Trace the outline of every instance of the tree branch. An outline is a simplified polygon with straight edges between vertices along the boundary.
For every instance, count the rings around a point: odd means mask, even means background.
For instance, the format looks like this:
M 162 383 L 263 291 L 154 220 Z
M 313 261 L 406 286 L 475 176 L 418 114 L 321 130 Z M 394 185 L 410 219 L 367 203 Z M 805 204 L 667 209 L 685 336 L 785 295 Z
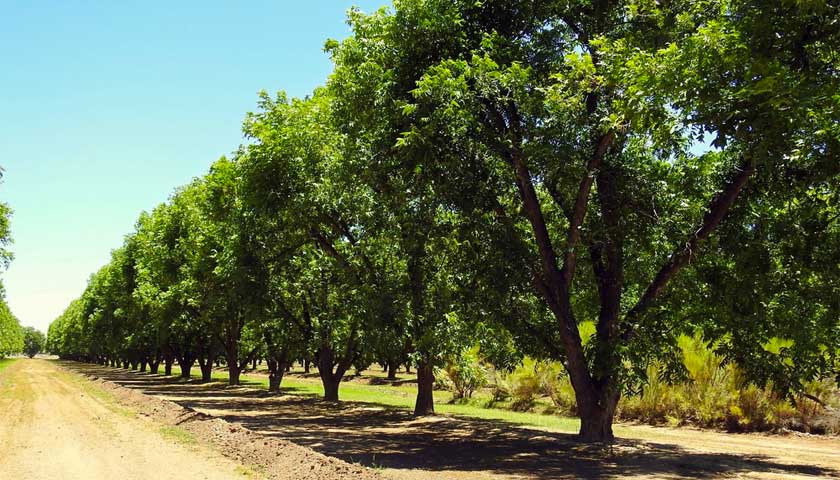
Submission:
M 610 131 L 600 137 L 594 152 L 587 164 L 585 176 L 581 180 L 573 209 L 567 237 L 566 251 L 562 271 L 563 282 L 569 289 L 576 265 L 576 257 L 575 248 L 580 240 L 581 228 L 585 217 L 591 189 L 597 169 L 601 166 L 604 157 L 615 137 L 614 132 Z
M 730 210 L 749 179 L 755 171 L 755 166 L 750 162 L 745 160 L 735 169 L 733 177 L 728 181 L 724 188 L 710 203 L 708 210 L 703 219 L 701 227 L 691 235 L 685 244 L 671 254 L 668 261 L 660 269 L 635 306 L 627 313 L 626 318 L 629 322 L 627 328 L 632 328 L 633 321 L 650 306 L 662 293 L 668 284 L 684 266 L 688 264 L 695 257 L 701 242 L 710 236 Z M 630 331 L 626 331 L 625 336 L 629 335 Z

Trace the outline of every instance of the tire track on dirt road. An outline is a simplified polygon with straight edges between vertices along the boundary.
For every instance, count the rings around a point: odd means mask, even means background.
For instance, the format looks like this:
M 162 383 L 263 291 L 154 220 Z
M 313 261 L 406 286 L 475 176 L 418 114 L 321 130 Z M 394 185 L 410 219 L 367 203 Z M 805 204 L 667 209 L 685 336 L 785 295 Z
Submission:
M 4 480 L 94 480 L 98 479 L 139 480 L 179 480 L 188 479 L 225 480 L 254 478 L 253 474 L 235 463 L 209 450 L 170 438 L 162 433 L 159 426 L 150 421 L 137 417 L 130 411 L 109 400 L 107 395 L 81 378 L 65 372 L 46 361 L 21 359 L 6 368 L 0 376 L 0 435 L 3 447 L 0 451 L 0 471 Z

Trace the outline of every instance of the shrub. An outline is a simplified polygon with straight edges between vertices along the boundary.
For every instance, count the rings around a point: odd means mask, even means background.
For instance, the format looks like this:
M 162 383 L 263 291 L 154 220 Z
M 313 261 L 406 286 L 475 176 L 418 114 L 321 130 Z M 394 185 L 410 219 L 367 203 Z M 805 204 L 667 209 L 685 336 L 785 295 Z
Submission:
M 540 385 L 540 390 L 542 394 L 549 397 L 557 408 L 563 413 L 576 416 L 577 410 L 575 395 L 569 377 L 561 363 L 557 362 L 538 362 L 535 367 L 536 375 Z
M 537 373 L 537 361 L 527 357 L 523 361 L 523 363 L 507 376 L 507 381 L 510 386 L 510 392 L 512 401 L 511 408 L 517 411 L 525 411 L 530 410 L 533 406 L 537 397 L 542 391 L 539 377 Z
M 488 383 L 491 390 L 492 397 L 489 407 L 496 403 L 505 401 L 510 399 L 512 388 L 509 380 L 509 373 L 498 369 L 494 365 L 489 365 L 486 371 Z
M 485 386 L 487 382 L 487 378 L 478 356 L 478 347 L 474 347 L 453 358 L 449 359 L 443 369 L 449 382 L 447 386 L 454 392 L 454 399 L 460 399 L 471 398 L 473 394 L 476 390 Z
M 618 414 L 620 418 L 631 419 L 655 424 L 667 422 L 672 423 L 683 423 L 688 411 L 686 399 L 685 388 L 679 385 L 669 385 L 662 380 L 662 365 L 658 362 L 653 362 L 648 366 L 646 371 L 647 381 L 640 394 L 624 398 L 620 404 Z

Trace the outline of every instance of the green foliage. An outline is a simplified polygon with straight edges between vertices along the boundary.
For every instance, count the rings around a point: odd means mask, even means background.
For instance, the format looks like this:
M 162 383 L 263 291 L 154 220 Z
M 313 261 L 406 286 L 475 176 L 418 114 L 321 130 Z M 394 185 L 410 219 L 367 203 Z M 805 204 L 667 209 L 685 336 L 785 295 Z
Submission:
M 12 210 L 8 204 L 0 202 L 0 270 L 5 270 L 13 259 L 13 255 L 9 248 L 12 242 L 11 229 L 11 222 Z M 0 165 L 0 185 L 2 182 L 4 171 Z M 4 289 L 0 281 L 0 296 L 4 296 Z
M 40 331 L 32 327 L 27 327 L 23 329 L 24 340 L 22 352 L 31 358 L 44 351 L 46 340 L 46 336 Z
M 442 369 L 450 384 L 450 387 L 454 394 L 453 399 L 467 399 L 471 398 L 474 392 L 486 385 L 487 381 L 486 374 L 479 357 L 479 346 L 474 347 L 464 351 L 459 355 L 449 358 Z
M 0 299 L 0 358 L 12 354 L 21 352 L 24 346 L 24 339 L 23 330 L 19 323 L 18 319 L 12 314 L 4 299 Z
M 349 368 L 377 361 L 393 365 L 411 359 L 423 373 L 442 365 L 459 396 L 468 397 L 482 383 L 483 370 L 473 346 L 509 376 L 493 370 L 495 397 L 527 410 L 541 397 L 551 397 L 554 408 L 579 414 L 587 440 L 611 440 L 610 423 L 621 395 L 640 393 L 621 406 L 623 413 L 650 421 L 683 421 L 760 428 L 800 418 L 781 403 L 805 391 L 807 384 L 840 373 L 840 221 L 840 150 L 837 6 L 829 3 L 738 0 L 687 2 L 573 2 L 405 0 L 369 15 L 350 10 L 351 37 L 325 45 L 336 66 L 326 85 L 302 100 L 264 94 L 242 127 L 248 142 L 152 212 L 141 215 L 136 228 L 83 293 L 49 329 L 49 346 L 62 356 L 97 361 L 155 362 L 173 356 L 186 366 L 197 360 L 205 367 L 224 352 L 233 378 L 247 359 L 264 355 L 275 367 L 298 357 L 317 361 L 325 387 L 335 388 Z M 428 413 L 430 378 L 418 383 L 418 413 Z M 7 208 L 0 209 L 0 260 L 7 258 Z
M 815 381 L 808 384 L 805 389 L 789 397 L 770 383 L 760 386 L 751 381 L 738 366 L 724 363 L 724 358 L 718 355 L 698 336 L 683 336 L 678 339 L 689 378 L 685 382 L 670 383 L 663 378 L 664 369 L 662 363 L 654 363 L 648 366 L 648 380 L 639 394 L 626 397 L 620 404 L 619 417 L 653 423 L 690 424 L 706 427 L 717 427 L 737 431 L 780 429 L 792 429 L 806 431 L 832 431 L 835 427 L 825 420 L 832 417 L 831 411 L 814 402 L 808 395 L 828 404 L 840 401 L 836 384 L 825 381 Z M 771 349 L 780 342 L 774 341 L 764 347 Z
M 10 310 L 5 300 L 5 289 L 0 278 L 0 358 L 13 353 L 19 353 L 23 347 L 23 333 L 19 322 Z M 12 213 L 11 208 L 5 203 L 0 202 L 0 273 L 6 270 L 14 256 L 9 249 L 12 242 L 10 221 Z M 4 172 L 0 166 L 0 182 L 1 184 Z

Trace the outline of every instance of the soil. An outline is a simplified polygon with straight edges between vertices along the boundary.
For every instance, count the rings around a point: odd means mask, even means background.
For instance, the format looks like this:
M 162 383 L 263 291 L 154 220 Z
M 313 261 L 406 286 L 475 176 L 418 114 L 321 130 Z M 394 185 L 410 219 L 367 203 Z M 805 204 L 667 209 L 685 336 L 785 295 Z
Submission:
M 165 400 L 148 396 L 103 380 L 90 381 L 68 371 L 53 361 L 23 359 L 15 362 L 4 370 L 0 380 L 0 461 L 0 477 L 6 479 L 49 480 L 69 479 L 172 480 L 195 479 L 221 480 L 251 478 L 280 479 L 325 479 L 332 480 L 381 478 L 376 472 L 332 458 L 280 439 L 264 437 L 238 425 L 191 410 Z
M 196 451 L 166 438 L 151 425 L 139 419 L 126 417 L 65 375 L 61 375 L 56 366 L 46 361 L 21 359 L 4 370 L 0 390 L 0 409 L 3 413 L 0 422 L 0 471 L 4 479 L 50 480 L 67 479 L 177 479 L 188 478 L 222 480 L 243 478 L 235 463 L 204 451 Z M 163 467 L 176 465 L 178 469 Z
M 330 403 L 314 397 L 295 394 L 270 395 L 267 391 L 243 387 L 228 387 L 219 383 L 201 384 L 174 378 L 82 364 L 65 364 L 70 368 L 158 398 L 170 400 L 190 410 L 241 426 L 261 437 L 293 442 L 330 456 L 376 468 L 385 476 L 392 478 L 425 480 L 460 479 L 669 478 L 748 478 L 752 479 L 813 478 L 840 478 L 840 438 L 803 435 L 731 434 L 690 429 L 618 425 L 616 431 L 620 438 L 615 445 L 607 449 L 580 444 L 573 434 L 518 426 L 502 422 L 446 416 L 415 419 L 408 411 L 348 402 Z

